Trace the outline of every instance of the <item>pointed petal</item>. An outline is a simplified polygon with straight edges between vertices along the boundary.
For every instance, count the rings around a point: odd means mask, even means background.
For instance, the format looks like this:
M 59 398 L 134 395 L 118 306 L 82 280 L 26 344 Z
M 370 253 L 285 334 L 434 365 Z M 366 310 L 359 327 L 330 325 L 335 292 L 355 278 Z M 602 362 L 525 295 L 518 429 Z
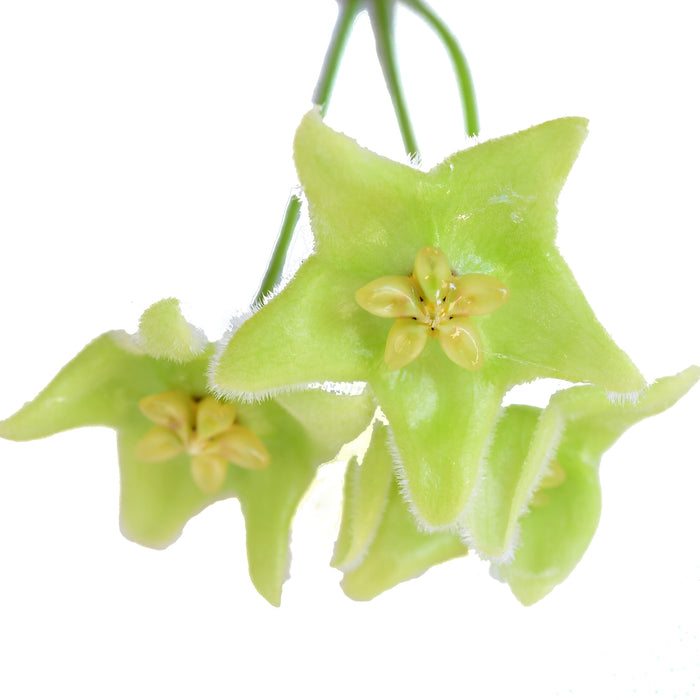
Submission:
M 346 573 L 341 583 L 343 590 L 350 598 L 360 601 L 370 600 L 381 593 L 404 581 L 421 575 L 432 566 L 466 554 L 468 549 L 455 534 L 438 532 L 429 534 L 419 530 L 400 493 L 395 480 L 391 486 L 388 501 L 379 527 L 366 555 L 359 566 Z
M 494 566 L 494 575 L 507 582 L 520 601 L 528 605 L 542 598 L 569 575 L 587 549 L 597 526 L 600 510 L 600 488 L 598 478 L 598 465 L 603 454 L 624 431 L 640 420 L 666 410 L 684 395 L 700 378 L 700 367 L 691 367 L 677 375 L 660 379 L 634 404 L 617 405 L 609 403 L 604 391 L 596 387 L 573 387 L 555 395 L 546 411 L 559 411 L 568 421 L 556 455 L 556 460 L 566 477 L 559 485 L 546 490 L 547 501 L 544 505 L 532 508 L 520 521 L 520 538 L 522 542 L 512 562 Z
M 393 371 L 401 368 L 413 361 L 422 351 L 428 339 L 428 327 L 411 319 L 397 319 L 393 325 L 387 338 L 384 359 L 389 370 Z
M 367 311 L 377 316 L 389 318 L 412 317 L 421 314 L 417 304 L 417 296 L 416 291 L 409 277 L 394 275 L 382 277 L 366 285 L 356 292 L 355 298 L 358 304 Z
M 190 469 L 193 480 L 202 492 L 209 495 L 217 493 L 221 488 L 225 480 L 228 466 L 227 460 L 225 458 L 215 454 L 199 454 L 191 457 Z
M 478 319 L 478 326 L 487 349 L 500 362 L 513 383 L 527 382 L 537 377 L 545 376 L 600 385 L 611 391 L 624 393 L 638 391 L 646 386 L 646 382 L 629 358 L 614 342 L 598 321 L 565 262 L 555 250 L 522 249 L 514 242 L 509 250 L 513 257 L 509 264 L 509 275 L 502 278 L 510 290 L 510 297 L 507 303 L 495 313 Z
M 440 249 L 433 247 L 424 247 L 418 253 L 415 260 L 413 274 L 424 298 L 432 304 L 436 304 L 448 294 L 452 277 L 450 264 L 446 256 Z
M 269 463 L 270 456 L 260 438 L 250 429 L 240 425 L 234 425 L 227 431 L 212 440 L 208 452 L 220 455 L 235 465 L 243 468 L 256 470 L 265 468 Z
M 518 522 L 531 499 L 535 484 L 546 470 L 557 449 L 563 431 L 564 419 L 558 409 L 550 407 L 544 411 L 530 406 L 508 406 L 498 424 L 488 457 L 484 464 L 479 488 L 470 501 L 463 524 L 469 535 L 469 542 L 482 556 L 494 559 L 506 558 L 512 555 Z
M 565 118 L 544 123 L 514 134 L 491 140 L 455 154 L 429 172 L 428 179 L 435 185 L 431 191 L 435 225 L 439 233 L 438 246 L 445 252 L 452 265 L 462 272 L 485 272 L 491 274 L 490 269 L 469 269 L 479 260 L 497 265 L 500 256 L 511 243 L 525 239 L 552 243 L 556 232 L 556 199 L 586 137 L 586 120 L 578 118 Z
M 614 403 L 601 388 L 587 386 L 575 387 L 559 392 L 552 397 L 551 403 L 567 417 L 567 426 L 564 444 L 585 445 L 586 453 L 597 459 L 629 428 L 644 419 L 660 413 L 671 407 L 700 380 L 700 367 L 692 366 L 678 374 L 658 379 L 636 398 L 623 403 Z
M 361 379 L 368 369 L 381 360 L 388 329 L 387 322 L 364 311 L 355 300 L 355 294 L 367 281 L 325 268 L 314 257 L 304 263 L 295 277 L 283 291 L 243 324 L 225 347 L 211 373 L 215 389 L 225 395 L 234 395 L 249 399 L 282 389 L 296 388 L 314 382 L 351 382 Z
M 152 357 L 180 362 L 190 361 L 206 350 L 208 343 L 203 331 L 187 322 L 181 313 L 179 300 L 172 298 L 168 298 L 157 302 L 147 309 L 140 318 L 138 332 L 135 339 L 138 345 L 148 354 Z
M 518 548 L 511 563 L 491 566 L 493 575 L 500 580 L 506 581 L 519 601 L 525 605 L 531 605 L 546 595 L 572 571 L 585 552 L 596 530 L 600 516 L 601 502 L 600 487 L 597 470 L 573 453 L 560 453 L 558 459 L 566 474 L 566 479 L 560 486 L 546 491 L 549 498 L 547 505 L 532 508 L 522 519 L 521 526 L 522 545 Z
M 171 459 L 181 453 L 184 449 L 183 443 L 177 435 L 171 430 L 159 425 L 152 427 L 136 445 L 136 457 L 140 460 L 146 462 L 159 462 Z
M 236 416 L 236 408 L 232 404 L 219 401 L 210 396 L 206 396 L 202 400 L 198 402 L 196 409 L 196 430 L 197 436 L 200 440 L 204 440 L 224 432 L 232 426 Z
M 295 137 L 294 156 L 300 181 L 309 201 L 309 208 L 318 251 L 340 269 L 358 270 L 367 275 L 365 283 L 380 276 L 394 274 L 410 275 L 417 252 L 425 245 L 434 245 L 435 227 L 430 213 L 423 205 L 422 186 L 426 176 L 417 170 L 394 162 L 362 148 L 353 140 L 332 130 L 324 124 L 315 110 L 304 117 Z
M 386 426 L 376 423 L 370 444 L 361 464 L 353 457 L 346 470 L 343 493 L 343 509 L 340 529 L 332 562 L 333 566 L 347 572 L 358 566 L 374 539 L 386 506 L 393 477 L 393 462 L 387 447 L 388 433 Z
M 274 401 L 241 406 L 238 418 L 264 442 L 270 455 L 269 467 L 261 470 L 248 470 L 230 466 L 226 484 L 234 489 L 239 499 L 246 524 L 246 536 L 250 577 L 257 590 L 273 605 L 280 605 L 282 585 L 288 575 L 290 535 L 292 520 L 300 502 L 316 475 L 317 466 L 313 458 L 314 451 L 301 426 Z
M 144 395 L 158 393 L 175 384 L 184 388 L 195 387 L 203 393 L 206 358 L 184 365 L 172 365 L 166 362 L 159 362 L 136 351 L 129 335 L 122 332 L 105 333 L 93 341 L 68 363 L 39 395 L 12 416 L 0 423 L 0 437 L 13 440 L 30 440 L 82 426 L 97 425 L 116 427 L 134 410 L 138 412 L 137 403 Z
M 505 389 L 485 368 L 472 374 L 447 358 L 438 344 L 431 339 L 421 355 L 413 362 L 397 372 L 378 372 L 371 381 L 376 398 L 388 419 L 401 463 L 399 471 L 406 496 L 416 517 L 428 528 L 442 528 L 452 526 L 463 511 L 476 480 L 478 469 L 496 421 Z
M 448 358 L 461 367 L 473 371 L 480 369 L 483 364 L 483 351 L 479 334 L 470 318 L 458 316 L 442 323 L 439 327 L 439 342 Z
M 489 275 L 474 273 L 461 275 L 454 280 L 455 289 L 452 295 L 453 302 L 450 307 L 450 314 L 455 315 L 464 315 L 468 316 L 488 314 L 500 308 L 507 300 L 509 296 L 509 290 L 501 281 Z

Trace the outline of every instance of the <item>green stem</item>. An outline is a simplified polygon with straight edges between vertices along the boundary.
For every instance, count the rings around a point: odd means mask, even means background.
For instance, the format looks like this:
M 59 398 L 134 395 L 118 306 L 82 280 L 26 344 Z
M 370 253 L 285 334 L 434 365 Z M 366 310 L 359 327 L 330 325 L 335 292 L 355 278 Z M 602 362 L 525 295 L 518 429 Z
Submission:
M 393 30 L 395 5 L 394 0 L 375 0 L 369 7 L 369 12 L 375 36 L 378 57 L 391 98 L 406 152 L 411 159 L 419 160 L 420 156 L 399 76 L 396 58 L 394 35 Z
M 466 132 L 468 136 L 476 136 L 479 132 L 479 123 L 475 92 L 472 77 L 466 59 L 459 43 L 448 27 L 423 0 L 402 0 L 429 24 L 439 37 L 444 45 L 453 64 L 461 99 Z
M 361 9 L 361 0 L 340 0 L 339 12 L 318 80 L 313 93 L 312 102 L 319 107 L 322 117 L 326 113 L 342 57 L 356 17 Z M 262 303 L 267 295 L 272 291 L 281 278 L 287 254 L 300 213 L 301 199 L 292 193 L 287 204 L 279 234 L 264 277 L 260 287 L 253 301 L 254 306 Z

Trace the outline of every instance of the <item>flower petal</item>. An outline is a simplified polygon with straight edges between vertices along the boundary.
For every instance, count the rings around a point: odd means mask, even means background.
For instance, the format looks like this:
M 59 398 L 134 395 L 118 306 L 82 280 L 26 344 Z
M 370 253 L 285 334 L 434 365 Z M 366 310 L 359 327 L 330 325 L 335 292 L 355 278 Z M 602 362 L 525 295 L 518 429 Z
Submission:
M 638 391 L 646 387 L 646 382 L 629 358 L 614 342 L 596 318 L 566 264 L 556 251 L 531 249 L 515 241 L 510 245 L 509 275 L 501 277 L 510 289 L 510 299 L 497 313 L 479 318 L 479 327 L 487 351 L 514 383 L 526 382 L 544 376 L 600 385 L 611 391 L 626 393 Z
M 567 426 L 556 454 L 556 461 L 567 477 L 558 486 L 545 490 L 549 501 L 544 505 L 532 508 L 520 520 L 520 538 L 522 543 L 511 562 L 493 565 L 494 576 L 507 582 L 518 599 L 528 606 L 542 598 L 569 575 L 585 552 L 597 527 L 600 511 L 600 490 L 598 468 L 602 455 L 619 437 L 622 433 L 637 422 L 667 409 L 683 396 L 700 378 L 700 367 L 691 367 L 677 375 L 660 379 L 634 404 L 616 405 L 609 402 L 604 391 L 596 387 L 574 387 L 555 394 L 546 411 L 558 411 L 567 418 Z
M 208 360 L 205 354 L 185 365 L 159 361 L 143 354 L 135 348 L 130 336 L 123 332 L 115 331 L 100 336 L 85 347 L 74 359 L 69 362 L 34 400 L 26 404 L 14 415 L 0 423 L 0 437 L 13 440 L 28 440 L 41 438 L 59 432 L 83 426 L 101 426 L 118 427 L 129 417 L 142 397 L 149 394 L 155 394 L 175 385 L 189 391 L 204 393 L 205 377 L 204 371 Z
M 397 483 L 393 480 L 380 524 L 365 556 L 357 567 L 345 573 L 341 585 L 346 595 L 355 600 L 362 601 L 369 600 L 398 584 L 421 575 L 433 565 L 466 555 L 467 549 L 458 536 L 447 532 L 426 533 L 421 531 L 402 498 Z
M 462 524 L 469 534 L 468 541 L 482 556 L 494 559 L 506 559 L 513 554 L 518 522 L 532 498 L 534 485 L 546 470 L 561 440 L 564 422 L 561 411 L 553 407 L 543 410 L 528 406 L 512 406 L 506 408 L 497 426 L 488 457 L 484 462 L 480 474 L 480 486 L 471 499 Z
M 153 357 L 171 360 L 177 362 L 183 362 L 190 361 L 207 349 L 208 343 L 205 335 L 202 330 L 187 322 L 181 313 L 179 300 L 173 298 L 167 298 L 155 303 L 144 312 L 140 319 L 138 331 L 135 339 L 137 343 L 145 352 Z
M 222 352 L 211 372 L 211 380 L 219 393 L 248 400 L 269 394 L 281 389 L 297 388 L 315 382 L 352 382 L 360 379 L 369 368 L 380 362 L 386 340 L 387 321 L 367 313 L 355 301 L 355 292 L 368 281 L 319 265 L 316 258 L 307 260 L 287 287 L 241 326 Z
M 488 314 L 500 308 L 507 300 L 509 296 L 509 289 L 499 280 L 489 275 L 477 273 L 460 275 L 454 281 L 455 289 L 452 294 L 453 302 L 450 307 L 450 313 L 454 315 L 464 315 L 468 316 Z
M 484 368 L 476 373 L 468 372 L 447 358 L 437 342 L 430 340 L 417 360 L 396 372 L 378 372 L 370 379 L 375 396 L 388 419 L 400 462 L 398 468 L 405 494 L 415 515 L 426 529 L 451 527 L 463 511 L 476 481 L 478 469 L 500 410 L 500 404 L 506 388 Z
M 397 319 L 388 334 L 384 357 L 387 367 L 391 370 L 397 370 L 411 362 L 421 353 L 428 339 L 428 327 L 411 319 Z
M 326 127 L 317 111 L 312 111 L 304 117 L 297 131 L 294 147 L 294 157 L 301 184 L 309 201 L 309 209 L 318 251 L 338 268 L 366 274 L 366 283 L 383 275 L 410 274 L 418 251 L 425 245 L 435 245 L 436 232 L 431 214 L 423 205 L 422 184 L 426 176 L 416 169 L 391 161 L 361 147 L 353 140 Z
M 379 278 L 358 290 L 355 296 L 357 303 L 365 310 L 377 316 L 390 318 L 407 317 L 413 317 L 421 314 L 417 304 L 417 296 L 416 291 L 409 277 L 393 275 Z
M 343 508 L 341 524 L 332 562 L 333 566 L 344 571 L 350 571 L 360 564 L 375 536 L 386 506 L 393 477 L 393 461 L 387 448 L 388 432 L 385 425 L 375 424 L 369 448 L 360 464 L 354 457 L 350 462 L 346 470 L 343 492 Z

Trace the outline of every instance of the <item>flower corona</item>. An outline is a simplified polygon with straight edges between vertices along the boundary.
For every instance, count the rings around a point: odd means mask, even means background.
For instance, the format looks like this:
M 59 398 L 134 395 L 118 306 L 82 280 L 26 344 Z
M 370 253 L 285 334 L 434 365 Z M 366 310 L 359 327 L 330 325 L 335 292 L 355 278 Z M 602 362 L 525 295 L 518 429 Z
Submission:
M 247 469 L 262 469 L 268 465 L 270 457 L 263 444 L 254 432 L 243 426 L 235 424 L 236 410 L 232 404 L 219 402 L 211 396 L 195 399 L 180 391 L 169 391 L 143 398 L 139 403 L 140 411 L 155 424 L 144 436 L 138 444 L 136 450 L 138 458 L 146 462 L 158 462 L 170 459 L 184 452 L 191 456 L 190 469 L 195 483 L 204 493 L 217 493 L 225 479 L 228 462 Z
M 489 275 L 477 273 L 459 275 L 452 271 L 447 256 L 437 247 L 423 247 L 417 255 L 411 276 L 384 276 L 361 288 L 356 294 L 356 301 L 363 309 L 377 316 L 397 319 L 389 332 L 385 353 L 385 361 L 390 370 L 397 370 L 414 360 L 423 349 L 429 337 L 437 337 L 446 355 L 456 364 L 469 370 L 478 370 L 483 364 L 483 348 L 480 336 L 469 316 L 488 314 L 500 308 L 509 298 L 509 290 L 501 281 Z

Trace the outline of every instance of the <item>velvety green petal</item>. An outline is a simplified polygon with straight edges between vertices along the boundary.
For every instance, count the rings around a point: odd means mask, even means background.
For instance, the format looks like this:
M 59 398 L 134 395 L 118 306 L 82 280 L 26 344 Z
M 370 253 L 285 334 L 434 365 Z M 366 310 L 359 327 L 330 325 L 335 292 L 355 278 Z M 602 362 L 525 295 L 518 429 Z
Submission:
M 135 339 L 138 345 L 148 354 L 154 357 L 180 362 L 190 361 L 209 347 L 206 337 L 202 331 L 186 321 L 181 312 L 179 301 L 174 298 L 167 298 L 155 303 L 144 312 L 140 318 L 138 332 Z
M 549 502 L 545 506 L 533 507 L 521 522 L 522 545 L 517 549 L 513 560 L 510 564 L 492 566 L 492 573 L 498 578 L 507 582 L 520 602 L 526 605 L 533 604 L 546 595 L 569 575 L 585 552 L 596 530 L 600 515 L 601 495 L 597 469 L 581 458 L 580 454 L 563 449 L 556 457 L 566 474 L 566 480 L 560 485 L 547 491 Z
M 555 394 L 551 401 L 567 418 L 567 427 L 564 444 L 590 454 L 600 456 L 631 426 L 643 419 L 660 413 L 671 407 L 700 380 L 700 367 L 692 366 L 677 374 L 657 380 L 636 398 L 630 398 L 624 403 L 612 402 L 603 391 L 595 387 L 574 387 Z
M 588 547 L 598 523 L 600 511 L 600 488 L 598 478 L 598 467 L 603 454 L 625 430 L 641 420 L 666 410 L 684 395 L 700 378 L 700 367 L 691 367 L 677 375 L 661 379 L 652 385 L 637 402 L 620 405 L 612 404 L 600 388 L 587 386 L 568 389 L 555 395 L 545 412 L 556 411 L 568 421 L 555 458 L 566 474 L 563 484 L 545 491 L 548 497 L 546 506 L 533 507 L 520 519 L 520 544 L 511 563 L 494 565 L 494 575 L 508 583 L 518 599 L 525 604 L 531 604 L 542 598 L 569 575 Z
M 302 121 L 295 138 L 294 155 L 299 177 L 307 198 L 318 251 L 329 263 L 342 270 L 347 269 L 367 274 L 360 287 L 383 275 L 410 275 L 416 255 L 422 247 L 434 244 L 437 234 L 430 211 L 423 205 L 422 186 L 425 175 L 418 170 L 389 160 L 361 147 L 353 140 L 332 130 L 323 123 L 316 111 L 307 114 Z
M 555 452 L 563 431 L 564 421 L 558 409 L 541 410 L 531 406 L 508 406 L 500 420 L 482 472 L 482 478 L 470 501 L 463 524 L 469 535 L 470 544 L 486 557 L 497 559 L 512 553 L 513 543 L 517 522 L 530 499 L 533 486 L 547 467 Z
M 393 478 L 393 461 L 387 447 L 388 433 L 386 426 L 376 423 L 370 444 L 361 464 L 354 458 L 350 461 L 346 470 L 343 493 L 343 510 L 340 528 L 333 559 L 332 565 L 346 572 L 355 568 L 359 565 L 374 539 L 386 507 Z
M 187 521 L 213 502 L 233 495 L 233 487 L 227 482 L 219 493 L 211 495 L 204 494 L 195 483 L 190 472 L 190 456 L 183 454 L 171 460 L 155 463 L 142 461 L 136 458 L 136 445 L 153 425 L 149 420 L 134 411 L 129 422 L 118 431 L 118 441 L 120 472 L 120 526 L 125 537 L 142 545 L 154 548 L 165 548 L 179 537 Z
M 344 395 L 317 389 L 278 395 L 274 400 L 301 425 L 314 449 L 314 461 L 319 464 L 333 459 L 343 445 L 356 438 L 369 424 L 376 409 L 375 405 L 368 392 L 357 395 Z
M 229 395 L 264 395 L 269 392 L 313 383 L 353 381 L 360 380 L 382 357 L 391 320 L 378 318 L 361 309 L 355 300 L 355 292 L 366 283 L 349 274 L 336 272 L 325 267 L 315 257 L 305 262 L 288 286 L 241 326 L 223 351 L 211 374 L 216 391 Z
M 368 600 L 404 581 L 419 576 L 433 565 L 467 554 L 467 548 L 456 535 L 442 532 L 428 534 L 419 530 L 400 493 L 397 483 L 393 481 L 387 504 L 376 535 L 360 565 L 346 573 L 341 583 L 344 592 L 354 600 Z
M 622 393 L 636 392 L 644 388 L 646 382 L 629 358 L 614 342 L 596 318 L 568 267 L 557 251 L 522 241 L 514 241 L 505 246 L 501 257 L 503 282 L 510 288 L 510 299 L 499 309 L 490 315 L 473 319 L 490 352 L 514 383 L 523 383 L 544 376 L 600 385 L 611 391 Z
M 112 332 L 100 336 L 83 349 L 74 359 L 67 364 L 40 394 L 11 417 L 0 423 L 0 437 L 13 440 L 32 440 L 81 426 L 96 425 L 116 427 L 129 422 L 132 411 L 138 411 L 138 401 L 144 396 L 175 388 L 190 390 L 194 393 L 204 393 L 204 374 L 207 360 L 206 356 L 185 365 L 157 360 L 139 352 L 134 346 L 130 336 L 122 332 Z
M 289 550 L 291 523 L 300 502 L 316 475 L 317 464 L 313 459 L 314 448 L 301 425 L 272 400 L 261 404 L 240 406 L 240 422 L 255 432 L 263 442 L 270 455 L 270 463 L 264 470 L 252 471 L 230 466 L 225 488 L 230 486 L 239 498 L 246 525 L 246 537 L 250 577 L 257 590 L 273 605 L 280 605 L 282 584 L 288 575 L 290 557 Z
M 427 179 L 432 185 L 429 199 L 438 232 L 438 245 L 461 272 L 490 272 L 489 269 L 467 269 L 481 260 L 491 264 L 498 264 L 500 256 L 512 244 L 522 240 L 552 243 L 556 232 L 556 199 L 586 137 L 586 119 L 565 118 L 547 122 L 517 133 L 491 140 L 452 155 L 428 174 Z
M 477 478 L 478 469 L 491 436 L 506 388 L 485 369 L 471 373 L 448 359 L 436 339 L 430 339 L 421 355 L 407 366 L 394 372 L 383 370 L 375 374 L 371 382 L 377 400 L 388 419 L 400 460 L 399 474 L 415 515 L 427 528 L 445 528 L 453 525 L 464 509 Z

